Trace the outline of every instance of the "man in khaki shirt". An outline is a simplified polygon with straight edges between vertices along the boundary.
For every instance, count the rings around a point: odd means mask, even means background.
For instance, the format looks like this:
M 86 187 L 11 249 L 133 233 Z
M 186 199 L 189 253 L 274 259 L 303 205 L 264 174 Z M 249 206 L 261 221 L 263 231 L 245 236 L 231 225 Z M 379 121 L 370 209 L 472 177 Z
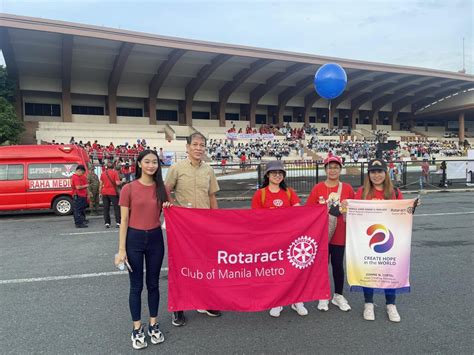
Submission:
M 219 190 L 219 186 L 213 170 L 209 165 L 202 161 L 204 155 L 206 150 L 206 138 L 200 133 L 196 132 L 188 137 L 186 147 L 188 158 L 177 163 L 171 166 L 167 173 L 165 184 L 175 195 L 175 202 L 180 206 L 192 208 L 209 208 L 214 209 L 218 208 L 217 200 L 215 195 Z M 173 326 L 181 326 L 185 325 L 184 311 L 173 312 L 172 319 Z M 220 311 L 210 310 L 198 310 L 198 312 L 206 314 L 212 317 L 217 317 L 221 315 Z

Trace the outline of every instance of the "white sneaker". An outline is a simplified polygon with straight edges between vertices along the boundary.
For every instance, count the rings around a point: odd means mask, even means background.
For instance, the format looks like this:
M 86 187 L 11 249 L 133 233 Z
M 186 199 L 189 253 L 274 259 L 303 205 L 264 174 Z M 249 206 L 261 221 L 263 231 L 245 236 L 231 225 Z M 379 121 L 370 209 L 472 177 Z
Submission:
M 148 330 L 148 334 L 153 345 L 154 344 L 158 344 L 164 342 L 165 339 L 163 334 L 159 328 L 159 324 L 157 323 L 153 324 L 155 325 L 149 325 Z
M 145 338 L 144 325 L 141 325 L 140 329 L 133 330 L 131 335 L 132 347 L 135 349 L 141 349 L 146 348 L 148 344 L 147 343 Z
M 373 303 L 365 303 L 364 306 L 363 316 L 364 320 L 370 321 L 374 321 L 375 320 L 374 305 Z
M 321 311 L 328 311 L 329 309 L 328 304 L 329 306 L 329 300 L 319 300 L 318 304 L 317 309 Z
M 387 307 L 387 313 L 390 321 L 395 322 L 400 322 L 401 320 L 400 316 L 395 305 L 393 304 L 388 304 Z
M 281 312 L 283 309 L 283 307 L 281 306 L 279 307 L 275 307 L 271 309 L 269 313 L 270 315 L 271 316 L 276 318 L 280 316 Z
M 335 293 L 331 303 L 339 307 L 339 309 L 346 312 L 347 311 L 351 310 L 351 308 L 348 303 L 348 302 L 343 295 L 342 295 Z
M 300 302 L 291 305 L 291 309 L 292 309 L 298 313 L 298 315 L 303 316 L 309 315 L 308 314 L 308 310 L 304 307 L 304 303 Z

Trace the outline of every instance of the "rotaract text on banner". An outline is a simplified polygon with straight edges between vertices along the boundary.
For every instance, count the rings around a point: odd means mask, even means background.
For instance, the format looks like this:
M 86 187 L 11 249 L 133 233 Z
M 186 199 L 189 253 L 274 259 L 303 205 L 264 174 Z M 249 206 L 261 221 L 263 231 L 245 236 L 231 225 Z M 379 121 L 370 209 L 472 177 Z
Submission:
M 170 310 L 203 309 L 212 309 L 242 311 L 257 311 L 267 309 L 274 306 L 330 298 L 330 292 L 327 265 L 328 256 L 327 235 L 327 209 L 314 207 L 297 207 L 278 210 L 209 210 L 172 207 L 164 211 L 166 217 L 169 263 L 169 301 L 168 306 Z

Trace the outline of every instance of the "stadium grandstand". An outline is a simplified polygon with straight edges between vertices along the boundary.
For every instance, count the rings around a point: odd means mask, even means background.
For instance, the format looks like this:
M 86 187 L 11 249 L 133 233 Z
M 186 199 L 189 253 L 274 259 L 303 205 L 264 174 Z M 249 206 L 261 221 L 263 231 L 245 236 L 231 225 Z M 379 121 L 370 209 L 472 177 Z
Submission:
M 185 137 L 198 130 L 210 140 L 208 158 L 218 160 L 225 154 L 241 156 L 243 152 L 251 158 L 318 159 L 332 150 L 354 160 L 369 153 L 371 143 L 394 140 L 398 142 L 399 155 L 408 155 L 429 149 L 441 154 L 462 154 L 459 144 L 474 144 L 474 76 L 469 74 L 369 62 L 167 37 L 118 29 L 6 14 L 0 14 L 0 45 L 9 75 L 17 81 L 16 113 L 27 129 L 22 143 L 60 143 L 79 142 L 91 148 L 93 142 L 106 148 L 112 146 L 125 154 L 136 154 L 136 146 L 146 146 L 174 153 L 175 159 L 184 156 Z M 318 96 L 313 87 L 314 74 L 320 66 L 329 62 L 339 63 L 348 74 L 348 86 L 342 95 L 331 102 L 330 110 L 326 100 Z M 262 138 L 262 143 L 255 143 L 256 137 Z M 235 138 L 229 146 L 228 137 Z

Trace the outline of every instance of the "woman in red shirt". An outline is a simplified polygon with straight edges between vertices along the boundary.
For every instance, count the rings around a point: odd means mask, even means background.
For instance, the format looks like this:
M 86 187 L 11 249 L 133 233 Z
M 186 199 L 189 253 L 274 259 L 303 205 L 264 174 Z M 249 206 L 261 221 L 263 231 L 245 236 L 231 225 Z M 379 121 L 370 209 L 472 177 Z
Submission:
M 300 206 L 300 200 L 293 189 L 286 186 L 285 179 L 286 173 L 282 161 L 270 161 L 267 164 L 264 176 L 264 180 L 261 189 L 257 190 L 252 199 L 251 207 L 255 209 L 260 208 L 280 208 L 296 206 Z M 291 305 L 291 308 L 297 312 L 300 316 L 304 316 L 308 314 L 303 302 L 298 302 Z M 279 306 L 271 309 L 269 313 L 271 317 L 279 317 L 283 307 Z
M 146 264 L 146 280 L 148 296 L 149 317 L 149 323 L 147 332 L 153 344 L 164 342 L 164 337 L 159 328 L 157 318 L 160 295 L 158 283 L 164 254 L 164 242 L 160 222 L 161 208 L 170 206 L 169 197 L 162 179 L 162 173 L 157 153 L 150 150 L 144 150 L 138 157 L 136 165 L 137 180 L 125 185 L 121 192 L 120 198 L 121 216 L 119 250 L 115 260 L 116 265 L 123 263 L 128 263 L 130 284 L 129 301 L 130 310 L 133 322 L 133 329 L 131 337 L 133 349 L 141 349 L 147 346 L 144 327 L 141 323 L 141 295 L 143 287 L 143 259 Z
M 326 173 L 326 180 L 314 186 L 305 205 L 326 204 L 335 206 L 336 211 L 331 213 L 337 214 L 337 224 L 331 239 L 329 241 L 329 257 L 332 269 L 334 284 L 334 295 L 331 302 L 343 311 L 349 311 L 351 308 L 343 294 L 343 288 L 345 275 L 343 264 L 345 250 L 346 236 L 346 224 L 343 215 L 338 208 L 343 201 L 354 198 L 354 192 L 351 185 L 340 182 L 340 176 L 342 168 L 342 161 L 340 157 L 331 155 L 324 160 L 324 165 Z M 329 307 L 329 300 L 320 300 L 317 308 L 321 311 L 328 311 Z
M 386 162 L 380 159 L 376 159 L 369 162 L 368 167 L 368 173 L 365 179 L 363 186 L 359 188 L 354 199 L 377 200 L 403 199 L 403 195 L 399 190 L 394 188 L 387 171 L 387 166 Z M 401 319 L 395 304 L 395 290 L 391 289 L 385 289 L 386 304 L 388 316 L 391 322 L 400 322 Z M 364 319 L 370 321 L 375 320 L 374 305 L 373 301 L 374 289 L 370 288 L 363 288 L 365 302 L 363 314 Z

